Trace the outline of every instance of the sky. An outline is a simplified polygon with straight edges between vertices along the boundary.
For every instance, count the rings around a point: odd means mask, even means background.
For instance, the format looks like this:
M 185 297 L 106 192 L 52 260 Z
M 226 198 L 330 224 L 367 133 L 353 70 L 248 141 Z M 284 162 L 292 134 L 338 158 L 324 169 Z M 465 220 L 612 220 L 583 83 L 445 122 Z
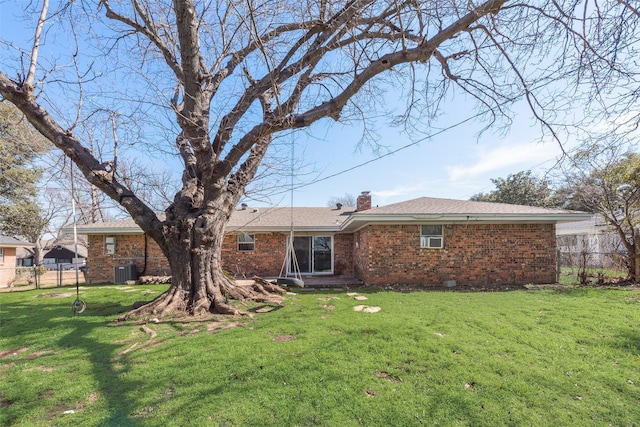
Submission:
M 388 127 L 380 130 L 381 136 L 380 142 L 392 151 L 402 147 L 406 147 L 394 153 L 376 160 L 378 155 L 365 148 L 361 150 L 356 149 L 360 134 L 358 128 L 337 128 L 325 134 L 321 123 L 316 133 L 322 133 L 324 141 L 309 141 L 304 138 L 296 140 L 296 152 L 303 150 L 306 162 L 314 162 L 319 177 L 294 177 L 294 182 L 302 184 L 294 192 L 294 206 L 326 206 L 330 198 L 348 194 L 356 196 L 363 191 L 371 191 L 373 206 L 390 204 L 419 197 L 435 197 L 467 200 L 474 194 L 495 189 L 490 179 L 501 177 L 531 169 L 537 176 L 544 176 L 563 154 L 560 146 L 556 141 L 541 142 L 540 129 L 531 119 L 531 114 L 523 109 L 516 117 L 514 124 L 506 135 L 489 131 L 477 136 L 483 123 L 469 122 L 424 141 L 416 143 L 399 129 Z M 470 105 L 458 102 L 446 106 L 447 111 L 470 111 Z M 463 120 L 473 114 L 460 114 L 459 120 Z M 575 144 L 567 140 L 564 148 Z M 290 203 L 287 194 L 282 204 Z
M 464 121 L 463 124 L 421 142 L 414 143 L 425 136 L 415 135 L 411 138 L 399 129 L 380 124 L 378 130 L 380 137 L 379 143 L 395 153 L 376 159 L 384 151 L 376 153 L 367 148 L 357 149 L 362 131 L 356 126 L 345 126 L 333 123 L 328 119 L 315 124 L 306 134 L 301 132 L 290 139 L 294 142 L 297 161 L 305 166 L 295 171 L 293 179 L 296 189 L 293 193 L 293 205 L 298 206 L 327 206 L 329 199 L 347 194 L 356 196 L 363 191 L 371 191 L 373 205 L 385 205 L 424 196 L 459 199 L 466 199 L 479 192 L 487 192 L 493 190 L 492 179 L 530 169 L 539 176 L 544 175 L 556 162 L 563 151 L 556 141 L 540 142 L 540 127 L 532 120 L 530 110 L 518 107 L 514 123 L 507 134 L 487 132 L 478 137 L 477 133 L 483 126 L 482 122 L 464 120 L 473 115 L 473 105 L 459 97 L 444 106 L 445 122 L 450 124 Z M 8 7 L 12 2 L 0 2 L 0 40 L 24 29 L 12 20 Z M 288 206 L 291 202 L 291 192 L 279 190 L 257 200 L 249 200 L 249 204 Z

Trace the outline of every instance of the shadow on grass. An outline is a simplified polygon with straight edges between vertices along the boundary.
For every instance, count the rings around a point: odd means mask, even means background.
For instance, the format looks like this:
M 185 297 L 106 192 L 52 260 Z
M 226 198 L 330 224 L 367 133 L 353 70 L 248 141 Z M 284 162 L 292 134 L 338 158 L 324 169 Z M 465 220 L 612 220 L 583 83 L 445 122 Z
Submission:
M 90 336 L 94 329 L 105 328 L 104 322 L 90 321 L 77 317 L 73 320 L 75 328 L 72 332 L 62 337 L 58 342 L 63 347 L 82 349 L 88 355 L 88 359 L 92 366 L 92 373 L 102 398 L 106 400 L 108 417 L 101 421 L 101 425 L 132 426 L 136 423 L 129 417 L 133 411 L 131 394 L 141 387 L 142 383 L 125 379 L 128 369 L 124 356 L 119 362 L 114 359 L 118 351 L 122 346 L 100 342 Z M 116 362 L 120 365 L 119 369 L 115 368 Z
M 636 330 L 632 329 L 628 329 L 623 331 L 619 334 L 619 338 L 615 342 L 615 347 L 627 351 L 631 352 L 635 356 L 640 356 L 640 333 Z
M 67 387 L 88 388 L 94 384 L 97 389 L 93 392 L 105 402 L 106 409 L 99 409 L 96 414 L 109 414 L 98 421 L 98 425 L 136 426 L 132 416 L 135 400 L 130 398 L 141 386 L 140 382 L 125 379 L 128 369 L 126 356 L 118 356 L 118 351 L 122 350 L 122 344 L 112 344 L 99 341 L 100 330 L 105 328 L 112 317 L 131 309 L 130 305 L 111 302 L 88 303 L 88 308 L 84 314 L 74 316 L 70 297 L 58 298 L 54 295 L 45 299 L 37 295 L 33 295 L 39 301 L 35 304 L 21 303 L 3 303 L 1 321 L 3 340 L 11 348 L 28 348 L 25 358 L 31 359 L 36 357 L 32 349 L 39 345 L 46 350 L 69 352 L 69 358 L 77 357 L 90 362 L 90 372 L 74 371 L 73 364 L 59 368 L 67 371 L 71 368 L 71 373 L 65 372 L 62 380 L 64 384 L 52 382 L 40 384 L 37 399 L 24 398 L 12 401 L 10 405 L 3 408 L 4 414 L 3 418 L 9 425 L 36 417 L 42 405 L 41 399 L 55 395 L 56 390 L 63 390 Z M 45 418 L 52 421 L 61 416 L 64 409 L 80 409 L 79 415 L 64 415 L 72 423 L 73 417 L 83 417 L 82 412 L 89 411 L 85 416 L 90 417 L 91 408 L 87 404 L 88 396 L 75 394 L 73 398 L 68 398 L 52 408 L 48 408 Z M 28 381 L 30 376 L 15 375 L 11 381 Z M 57 341 L 40 339 L 48 335 L 61 336 Z M 35 339 L 39 344 L 28 341 Z M 57 343 L 58 349 L 53 348 Z

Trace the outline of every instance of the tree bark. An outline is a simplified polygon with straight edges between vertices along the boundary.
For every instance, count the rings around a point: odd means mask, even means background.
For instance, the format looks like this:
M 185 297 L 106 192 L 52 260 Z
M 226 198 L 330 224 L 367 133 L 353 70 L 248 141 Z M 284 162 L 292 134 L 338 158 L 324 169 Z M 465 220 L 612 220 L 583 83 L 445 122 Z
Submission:
M 285 294 L 285 290 L 276 286 L 268 290 L 257 283 L 250 285 L 240 285 L 224 273 L 221 258 L 225 227 L 231 210 L 236 205 L 228 206 L 219 203 L 214 206 L 210 205 L 208 211 L 195 215 L 174 219 L 167 228 L 164 251 L 169 261 L 172 274 L 171 286 L 167 291 L 151 302 L 132 311 L 117 320 L 121 321 L 144 315 L 165 315 L 176 313 L 195 315 L 210 313 L 237 315 L 247 315 L 246 311 L 238 309 L 232 302 L 249 300 L 257 302 L 282 303 L 282 297 L 276 294 Z

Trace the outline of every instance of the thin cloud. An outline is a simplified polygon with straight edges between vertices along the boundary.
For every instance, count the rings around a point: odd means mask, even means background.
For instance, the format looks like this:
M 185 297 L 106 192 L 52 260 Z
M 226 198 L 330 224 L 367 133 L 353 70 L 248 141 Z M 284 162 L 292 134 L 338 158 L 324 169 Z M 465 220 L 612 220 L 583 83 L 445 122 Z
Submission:
M 470 165 L 459 165 L 446 168 L 451 181 L 458 181 L 478 177 L 492 172 L 501 170 L 522 164 L 531 167 L 539 163 L 554 159 L 558 154 L 558 147 L 549 144 L 531 143 L 513 144 L 505 145 L 495 149 L 489 150 L 482 148 L 476 150 L 476 161 Z

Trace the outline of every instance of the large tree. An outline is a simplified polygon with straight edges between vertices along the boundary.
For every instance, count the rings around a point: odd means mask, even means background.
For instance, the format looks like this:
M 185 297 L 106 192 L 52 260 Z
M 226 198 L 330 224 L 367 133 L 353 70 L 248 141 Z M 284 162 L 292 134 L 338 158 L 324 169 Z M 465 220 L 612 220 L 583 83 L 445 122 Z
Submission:
M 38 188 L 38 183 L 43 170 L 37 164 L 38 158 L 52 147 L 25 119 L 24 115 L 12 105 L 4 102 L 0 102 L 0 234 L 11 235 L 18 235 L 33 242 L 40 236 L 46 222 L 37 202 Z
M 496 188 L 488 193 L 481 193 L 475 194 L 469 199 L 473 201 L 478 201 L 503 203 L 543 207 L 554 207 L 557 203 L 553 196 L 554 192 L 552 188 L 549 180 L 538 178 L 530 170 L 508 175 L 507 178 L 496 178 L 490 180 Z
M 618 237 L 626 253 L 626 263 L 630 279 L 637 281 L 640 279 L 640 154 L 634 151 L 622 152 L 620 146 L 604 146 L 596 144 L 585 150 L 581 150 L 573 155 L 571 159 L 571 164 L 566 174 L 566 193 L 570 195 L 571 203 L 582 207 L 603 217 L 611 229 Z
M 576 100 L 586 90 L 585 102 L 611 113 L 608 95 L 614 91 L 626 97 L 625 85 L 634 84 L 633 51 L 637 46 L 637 10 L 622 1 L 539 0 L 531 2 L 489 1 L 341 0 L 172 0 L 112 0 L 65 2 L 63 8 L 48 13 L 46 0 L 40 11 L 28 10 L 37 19 L 32 46 L 21 51 L 17 42 L 3 44 L 3 69 L 0 73 L 0 94 L 18 107 L 35 127 L 71 159 L 87 180 L 122 206 L 149 237 L 156 241 L 168 259 L 173 280 L 168 292 L 133 313 L 160 313 L 172 311 L 238 313 L 229 300 L 266 297 L 262 289 L 239 288 L 222 273 L 221 246 L 227 221 L 278 136 L 327 119 L 340 120 L 373 117 L 405 105 L 404 122 L 411 128 L 438 118 L 451 94 L 460 92 L 473 101 L 487 127 L 504 118 L 510 122 L 509 104 L 522 99 L 545 129 L 560 141 L 557 124 L 563 101 Z M 182 186 L 161 217 L 127 185 L 119 168 L 124 151 L 94 152 L 77 127 L 101 111 L 130 119 L 129 142 L 139 156 L 170 140 L 183 165 Z M 69 39 L 68 51 L 52 50 L 42 62 L 40 49 Z

